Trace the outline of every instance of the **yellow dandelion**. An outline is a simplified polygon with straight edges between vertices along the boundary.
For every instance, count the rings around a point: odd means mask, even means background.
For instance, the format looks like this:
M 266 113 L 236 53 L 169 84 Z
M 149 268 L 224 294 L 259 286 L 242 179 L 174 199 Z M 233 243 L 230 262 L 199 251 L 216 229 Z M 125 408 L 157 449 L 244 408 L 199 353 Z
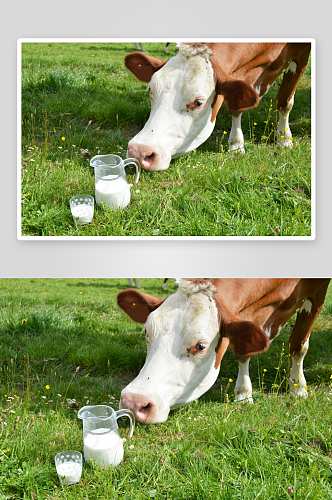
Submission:
M 256 121 L 255 123 L 254 121 L 254 125 L 257 125 Z
M 22 323 L 26 323 L 27 321 L 27 319 L 22 319 Z
M 64 141 L 65 139 L 65 137 L 60 138 Z
M 227 133 L 227 131 L 224 131 L 223 134 L 226 135 Z
M 44 387 L 48 390 L 50 389 L 50 386 L 48 384 Z
M 233 379 L 230 378 L 229 381 L 230 383 L 233 382 Z
M 79 293 L 82 294 L 82 292 Z
M 264 372 L 267 372 L 267 369 L 263 369 Z

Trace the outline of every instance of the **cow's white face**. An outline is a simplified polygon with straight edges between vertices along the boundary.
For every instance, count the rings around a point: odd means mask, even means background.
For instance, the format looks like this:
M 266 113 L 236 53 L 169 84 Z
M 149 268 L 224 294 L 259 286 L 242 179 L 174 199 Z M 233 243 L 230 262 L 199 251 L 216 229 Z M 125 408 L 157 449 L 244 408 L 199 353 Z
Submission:
M 170 410 L 193 401 L 207 391 L 216 380 L 219 370 L 219 362 L 216 367 L 216 348 L 219 337 L 219 328 L 217 308 L 211 294 L 203 292 L 188 295 L 179 288 L 177 292 L 169 297 L 161 306 L 149 315 L 145 325 L 147 348 L 147 355 L 145 363 L 139 375 L 121 393 L 121 408 L 132 408 L 138 421 L 149 423 L 165 422 Z
M 142 130 L 129 142 L 127 156 L 136 158 L 140 161 L 142 168 L 149 170 L 164 170 L 168 168 L 171 158 L 191 151 L 203 143 L 211 135 L 216 120 L 211 120 L 212 109 L 211 105 L 216 94 L 213 69 L 207 52 L 190 55 L 189 48 L 184 47 L 159 70 L 154 73 L 149 84 L 151 101 L 151 113 L 149 119 Z

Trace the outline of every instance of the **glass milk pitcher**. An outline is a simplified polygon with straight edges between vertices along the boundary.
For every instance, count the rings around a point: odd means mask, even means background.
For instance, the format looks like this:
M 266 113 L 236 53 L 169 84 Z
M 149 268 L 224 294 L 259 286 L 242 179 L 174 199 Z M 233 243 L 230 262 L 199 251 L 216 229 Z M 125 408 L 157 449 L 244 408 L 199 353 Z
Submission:
M 99 206 L 101 201 L 108 205 L 112 210 L 116 210 L 120 208 L 124 208 L 130 203 L 130 185 L 127 181 L 125 170 L 125 166 L 132 164 L 136 166 L 136 176 L 135 183 L 137 184 L 140 175 L 141 169 L 139 161 L 134 158 L 128 158 L 124 160 L 119 156 L 114 154 L 109 154 L 105 155 L 98 155 L 93 157 L 90 162 L 90 166 L 94 167 L 95 173 L 95 194 L 96 202 Z
M 123 445 L 123 441 L 120 436 L 117 421 L 118 417 L 127 416 L 130 420 L 130 430 L 129 437 L 132 437 L 134 431 L 135 419 L 131 411 L 126 409 L 115 411 L 110 407 L 105 405 L 98 405 L 94 406 L 85 406 L 80 409 L 77 417 L 83 420 L 83 430 L 84 458 L 87 463 L 90 457 L 103 467 L 116 466 L 122 461 L 124 453 Z

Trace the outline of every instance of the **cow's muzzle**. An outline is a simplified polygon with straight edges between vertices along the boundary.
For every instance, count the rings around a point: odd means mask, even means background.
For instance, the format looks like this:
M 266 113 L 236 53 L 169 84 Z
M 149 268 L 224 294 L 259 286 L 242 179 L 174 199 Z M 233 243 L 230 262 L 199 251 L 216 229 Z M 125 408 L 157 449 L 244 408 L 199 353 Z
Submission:
M 135 418 L 138 422 L 147 424 L 154 423 L 161 423 L 166 421 L 169 413 L 170 407 L 167 408 L 160 397 L 156 396 L 151 397 L 129 392 L 124 390 L 121 395 L 120 405 L 120 409 L 130 409 L 134 414 Z
M 128 145 L 127 158 L 136 158 L 140 163 L 143 169 L 152 171 L 165 170 L 168 168 L 171 158 L 172 157 L 168 156 L 163 148 L 156 146 L 150 146 L 138 143 L 132 140 Z

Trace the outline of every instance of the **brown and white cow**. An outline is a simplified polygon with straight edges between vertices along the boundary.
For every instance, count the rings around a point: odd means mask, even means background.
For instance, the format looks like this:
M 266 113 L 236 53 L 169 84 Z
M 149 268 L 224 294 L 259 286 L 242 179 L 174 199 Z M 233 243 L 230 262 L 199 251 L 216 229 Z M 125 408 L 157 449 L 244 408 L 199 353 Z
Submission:
M 293 106 L 296 87 L 307 65 L 311 47 L 311 43 L 180 43 L 178 54 L 166 61 L 137 52 L 129 54 L 125 57 L 125 65 L 140 81 L 149 82 L 151 105 L 150 117 L 144 127 L 128 144 L 127 156 L 137 158 L 140 162 L 143 169 L 154 171 L 167 169 L 172 158 L 189 152 L 201 145 L 212 133 L 220 106 L 224 100 L 232 116 L 232 126 L 228 142 L 230 150 L 239 150 L 244 152 L 244 139 L 241 127 L 241 115 L 243 111 L 257 106 L 261 97 L 265 94 L 278 77 L 284 72 L 283 80 L 277 96 L 277 108 L 279 112 L 279 122 L 277 132 L 277 144 L 289 147 L 293 144 L 289 123 L 289 114 Z
M 303 360 L 308 349 L 310 331 L 323 305 L 330 279 L 262 279 L 182 279 L 178 280 L 179 289 L 165 300 L 131 289 L 120 292 L 117 299 L 119 306 L 136 322 L 145 323 L 147 354 L 145 363 L 138 376 L 122 391 L 120 407 L 132 410 L 137 420 L 144 423 L 158 423 L 166 421 L 170 410 L 191 402 L 207 391 L 214 383 L 218 375 L 222 358 L 228 346 L 232 347 L 240 365 L 235 388 L 235 400 L 252 400 L 252 387 L 249 374 L 249 361 L 251 356 L 267 350 L 270 342 L 278 335 L 291 316 L 297 313 L 297 319 L 289 340 L 289 351 L 292 357 L 292 369 L 289 380 L 290 394 L 306 397 L 306 382 L 303 372 Z

